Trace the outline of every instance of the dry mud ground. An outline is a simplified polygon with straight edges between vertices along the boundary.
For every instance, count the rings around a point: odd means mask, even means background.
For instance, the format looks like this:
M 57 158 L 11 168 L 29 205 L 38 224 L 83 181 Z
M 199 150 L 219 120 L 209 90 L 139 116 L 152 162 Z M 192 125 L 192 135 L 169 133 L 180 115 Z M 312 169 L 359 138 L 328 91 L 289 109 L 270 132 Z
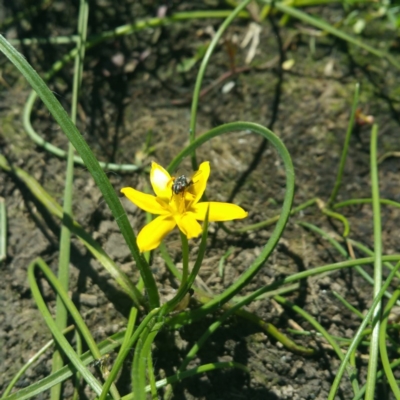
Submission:
M 296 175 L 295 206 L 315 197 L 327 201 L 333 186 L 349 115 L 355 83 L 360 82 L 362 87 L 360 107 L 379 124 L 379 154 L 399 149 L 398 88 L 397 71 L 385 61 L 332 37 L 311 37 L 302 23 L 291 21 L 287 27 L 278 28 L 278 19 L 262 21 L 261 39 L 253 61 L 256 66 L 213 87 L 200 101 L 198 117 L 198 134 L 229 121 L 246 120 L 268 126 L 283 140 L 292 156 Z M 110 162 L 129 163 L 139 159 L 149 131 L 155 152 L 142 160 L 147 166 L 153 159 L 165 166 L 187 142 L 190 113 L 190 98 L 199 64 L 186 72 L 177 73 L 177 66 L 209 41 L 210 27 L 217 29 L 221 21 L 208 19 L 177 23 L 105 42 L 87 52 L 79 110 L 79 128 L 99 159 Z M 338 367 L 337 356 L 316 337 L 292 335 L 288 330 L 295 322 L 307 331 L 313 329 L 302 318 L 266 299 L 252 304 L 248 308 L 302 345 L 320 349 L 318 356 L 309 358 L 289 351 L 255 325 L 236 317 L 231 319 L 214 334 L 195 362 L 199 364 L 217 361 L 235 360 L 249 366 L 250 377 L 237 370 L 223 370 L 188 379 L 174 386 L 176 399 L 325 399 Z M 7 259 L 1 264 L 0 303 L 0 393 L 20 367 L 51 337 L 31 296 L 26 273 L 28 264 L 39 255 L 56 271 L 60 225 L 13 175 L 0 172 L 0 195 L 5 198 L 8 216 Z M 235 202 L 249 211 L 249 219 L 229 225 L 236 227 L 265 220 L 278 214 L 284 193 L 284 173 L 282 163 L 270 146 L 254 135 L 240 132 L 211 140 L 198 151 L 199 160 L 210 160 L 212 171 L 207 195 L 214 200 Z M 24 131 L 20 115 L 30 88 L 5 58 L 1 55 L 0 116 L 1 151 L 12 164 L 22 168 L 34 177 L 61 203 L 66 163 L 33 144 Z M 71 263 L 71 294 L 98 342 L 124 328 L 131 303 L 111 278 L 74 238 Z M 362 312 L 371 304 L 371 287 L 351 270 L 343 270 L 330 275 L 307 280 L 288 298 L 314 316 L 331 334 L 351 338 L 360 321 L 331 294 L 334 289 Z M 245 291 L 247 293 L 280 277 L 342 259 L 327 243 L 297 225 L 296 220 L 311 222 L 333 234 L 342 233 L 342 226 L 326 217 L 314 206 L 291 218 L 284 235 L 273 255 Z M 208 251 L 200 275 L 207 289 L 217 294 L 238 277 L 257 256 L 268 239 L 272 227 L 236 237 L 212 226 Z M 74 194 L 74 215 L 87 231 L 93 234 L 112 258 L 134 279 L 137 275 L 134 264 L 115 222 L 85 168 L 78 166 L 75 171 Z M 77 14 L 76 3 L 55 1 L 48 9 L 25 18 L 4 30 L 7 38 L 43 37 L 74 34 Z M 343 183 L 338 200 L 370 196 L 369 155 L 370 126 L 357 126 L 353 135 Z M 210 318 L 175 332 L 160 333 L 154 355 L 157 376 L 170 375 L 186 352 L 214 319 Z M 140 4 L 129 0 L 117 5 L 104 1 L 90 5 L 89 36 L 141 18 L 156 15 L 157 9 L 151 2 Z M 18 47 L 41 75 L 69 50 L 70 46 L 43 45 Z M 351 224 L 351 237 L 372 248 L 372 209 L 366 205 L 343 209 Z M 400 201 L 400 159 L 391 157 L 379 165 L 381 197 Z M 383 248 L 387 254 L 399 252 L 400 213 L 396 208 L 382 207 Z M 32 124 L 45 139 L 65 149 L 66 139 L 42 105 L 36 105 Z M 399 39 L 381 20 L 369 24 L 362 39 L 375 46 L 398 51 Z M 212 58 L 202 86 L 207 87 L 229 70 L 230 61 L 226 46 L 221 42 Z M 72 67 L 69 63 L 51 82 L 51 87 L 68 110 L 71 96 Z M 124 185 L 144 189 L 148 181 L 144 173 L 108 173 L 116 192 Z M 18 383 L 17 387 L 22 388 L 48 375 L 51 369 L 51 356 L 48 352 Z M 154 256 L 154 270 L 161 292 L 167 296 L 176 285 L 157 252 Z M 239 20 L 231 25 L 223 38 L 240 44 L 249 28 L 249 20 Z M 169 12 L 227 6 L 197 2 L 171 2 Z M 307 9 L 333 22 L 344 15 L 341 6 Z M 144 225 L 144 214 L 121 198 L 136 232 Z M 166 245 L 179 263 L 179 237 L 175 232 L 166 238 Z M 223 278 L 218 275 L 218 260 L 232 245 L 236 250 L 228 260 Z M 352 399 L 351 386 L 345 377 L 337 399 Z M 21 0 L 11 7 L 4 2 L 1 11 L 6 18 L 22 8 Z M 236 67 L 244 67 L 248 49 L 237 47 Z M 54 310 L 54 293 L 43 280 L 42 287 L 50 308 Z M 361 352 L 358 362 L 360 381 L 364 382 L 367 359 Z M 390 399 L 386 386 L 379 384 L 377 398 Z M 122 392 L 128 387 L 129 375 L 122 374 L 118 382 Z M 282 58 L 296 61 L 288 71 L 280 67 Z M 236 84 L 227 94 L 221 89 L 227 81 Z M 65 384 L 64 397 L 71 397 L 71 385 Z M 90 396 L 83 389 L 81 397 Z M 190 307 L 197 306 L 194 298 Z

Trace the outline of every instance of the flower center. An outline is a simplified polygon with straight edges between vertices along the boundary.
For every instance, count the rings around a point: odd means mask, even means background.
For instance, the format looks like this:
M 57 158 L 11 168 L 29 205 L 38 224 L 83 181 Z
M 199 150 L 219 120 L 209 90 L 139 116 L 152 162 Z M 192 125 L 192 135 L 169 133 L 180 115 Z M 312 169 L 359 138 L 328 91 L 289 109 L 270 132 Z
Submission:
M 177 194 L 173 193 L 170 203 L 169 203 L 176 213 L 180 214 L 184 214 L 190 207 L 195 197 L 193 193 L 191 193 L 189 189 L 186 189 L 181 192 Z

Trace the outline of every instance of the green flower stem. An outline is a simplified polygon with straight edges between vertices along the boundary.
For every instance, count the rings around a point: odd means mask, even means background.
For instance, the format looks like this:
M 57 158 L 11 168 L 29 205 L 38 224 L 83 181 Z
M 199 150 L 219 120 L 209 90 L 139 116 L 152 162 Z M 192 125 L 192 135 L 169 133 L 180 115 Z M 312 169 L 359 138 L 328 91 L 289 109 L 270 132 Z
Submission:
M 164 324 L 164 322 L 153 323 L 154 319 L 148 325 L 144 331 L 139 339 L 135 352 L 135 356 L 133 364 L 132 373 L 134 378 L 132 384 L 134 395 L 135 400 L 146 400 L 146 374 L 148 358 L 151 358 L 151 347 L 157 334 Z M 143 346 L 140 345 L 140 341 L 143 341 Z
M 396 399 L 400 399 L 400 390 L 392 371 L 389 360 L 387 352 L 386 339 L 386 331 L 388 319 L 391 310 L 395 304 L 397 300 L 400 295 L 400 291 L 398 288 L 394 293 L 392 297 L 389 301 L 384 311 L 381 323 L 380 330 L 379 345 L 382 364 L 388 381 L 394 395 Z
M 85 52 L 84 43 L 86 39 L 87 29 L 88 9 L 88 5 L 85 0 L 81 0 L 80 4 L 78 22 L 78 35 L 80 39 L 77 45 L 78 52 L 75 58 L 74 76 L 73 85 L 71 115 L 71 121 L 76 124 L 77 105 L 83 69 L 83 63 Z M 70 248 L 71 232 L 64 222 L 61 228 L 58 273 L 58 278 L 64 290 L 68 292 L 69 282 Z M 72 211 L 73 178 L 74 170 L 74 148 L 69 141 L 68 148 L 68 153 L 66 177 L 63 206 L 63 220 L 73 220 Z M 63 330 L 67 325 L 67 310 L 59 294 L 56 299 L 56 314 L 55 321 L 59 330 Z M 53 354 L 52 373 L 62 368 L 63 364 L 62 354 L 56 349 Z M 51 399 L 57 400 L 61 398 L 62 385 L 58 384 L 51 388 Z
M 309 314 L 300 307 L 292 303 L 286 299 L 280 296 L 275 296 L 274 299 L 279 303 L 291 309 L 300 315 L 314 327 L 327 341 L 332 347 L 341 361 L 343 361 L 345 357 L 340 347 L 330 334 Z M 347 371 L 351 380 L 354 392 L 356 393 L 359 391 L 359 387 L 355 368 L 355 364 L 347 364 Z
M 71 232 L 75 234 L 99 262 L 111 275 L 125 292 L 133 301 L 136 306 L 144 305 L 144 301 L 140 286 L 136 287 L 129 278 L 110 258 L 101 247 L 76 221 L 64 218 L 64 223 L 66 223 Z M 0 155 L 0 168 L 7 172 L 13 172 L 17 178 L 21 180 L 28 188 L 36 199 L 53 215 L 60 219 L 63 218 L 62 208 L 34 178 L 20 168 L 10 166 L 4 156 Z
M 35 267 L 39 266 L 46 275 L 56 289 L 58 293 L 63 293 L 63 290 L 54 276 L 43 260 L 37 259 L 28 266 L 28 277 L 32 293 L 39 309 L 44 318 L 46 323 L 60 348 L 62 348 L 64 352 L 76 369 L 78 371 L 82 374 L 82 376 L 89 386 L 94 390 L 97 395 L 101 395 L 102 387 L 100 383 L 84 365 L 62 333 L 57 327 L 44 301 L 37 285 L 34 273 Z M 73 311 L 71 307 L 72 313 L 71 313 L 76 322 L 81 321 L 79 314 L 76 309 Z M 87 327 L 84 324 L 79 328 L 87 331 Z M 96 358 L 97 355 L 93 348 L 91 348 L 92 353 Z M 86 337 L 88 344 L 92 342 Z
M 168 171 L 173 171 L 177 167 L 184 157 L 192 154 L 195 149 L 214 137 L 227 133 L 244 130 L 254 132 L 262 136 L 270 142 L 277 151 L 284 163 L 286 175 L 286 192 L 281 214 L 272 234 L 260 255 L 250 267 L 242 274 L 240 278 L 221 294 L 216 296 L 215 298 L 195 311 L 193 313 L 199 317 L 213 311 L 228 301 L 238 293 L 257 273 L 264 264 L 278 242 L 283 232 L 290 214 L 293 199 L 294 189 L 294 170 L 290 156 L 286 148 L 280 139 L 270 130 L 260 125 L 246 122 L 234 122 L 217 127 L 202 135 L 195 139 L 191 144 L 178 154 L 168 167 Z
M 331 207 L 335 201 L 341 185 L 344 170 L 350 143 L 351 134 L 352 134 L 359 97 L 359 92 L 360 86 L 358 82 L 355 87 L 355 91 L 352 106 L 351 112 L 346 134 L 344 143 L 340 162 L 335 184 L 330 197 L 328 201 L 328 207 Z
M 183 263 L 182 272 L 181 285 L 186 285 L 187 280 L 189 273 L 189 249 L 188 240 L 186 236 L 179 230 L 181 238 L 182 248 L 182 265 Z
M 373 125 L 371 135 L 370 153 L 372 198 L 374 229 L 374 291 L 373 291 L 375 298 L 380 291 L 382 286 L 382 249 L 381 226 L 379 194 L 379 186 L 377 160 L 377 145 L 378 129 L 377 125 Z M 381 302 L 378 303 L 372 316 L 373 329 L 369 354 L 368 372 L 366 384 L 367 386 L 365 400 L 374 400 L 377 367 L 379 356 L 379 344 L 380 322 Z
M 153 324 L 153 323 L 160 311 L 160 308 L 156 308 L 151 310 L 129 338 L 129 340 L 124 340 L 124 346 L 122 346 L 110 372 L 103 386 L 103 391 L 99 397 L 99 400 L 104 400 L 107 398 L 107 394 L 111 386 L 116 378 L 118 373 L 121 369 L 124 361 L 127 356 L 135 344 L 138 340 L 140 336 L 150 323 Z
M 199 102 L 201 86 L 208 63 L 217 45 L 225 31 L 232 22 L 239 14 L 252 0 L 244 0 L 236 6 L 236 7 L 225 20 L 219 28 L 212 39 L 202 60 L 197 76 L 192 98 L 191 115 L 189 135 L 189 140 L 192 144 L 196 136 L 196 127 L 198 103 Z M 199 169 L 194 150 L 192 154 L 192 166 L 193 170 Z
M 371 322 L 371 318 L 375 312 L 375 309 L 380 302 L 382 297 L 392 281 L 400 267 L 400 262 L 398 262 L 395 268 L 392 270 L 382 286 L 378 294 L 375 296 L 371 306 L 368 312 L 365 316 L 356 333 L 353 338 L 352 342 L 348 349 L 348 351 L 340 366 L 330 390 L 328 400 L 334 400 L 341 380 L 343 375 L 350 356 L 357 348 L 360 341 L 361 341 L 363 332 L 368 324 Z M 382 256 L 382 261 L 395 261 L 386 256 Z M 368 395 L 369 387 L 368 379 L 367 378 L 366 387 L 366 396 Z M 371 262 L 375 262 L 376 257 L 369 258 Z M 360 265 L 364 263 L 360 262 L 363 259 L 353 260 L 358 262 Z M 377 376 L 374 377 L 377 379 Z
M 143 359 L 142 355 L 142 351 L 144 347 L 145 341 L 149 335 L 150 331 L 154 326 L 157 320 L 153 319 L 144 327 L 143 331 L 137 341 L 135 348 L 133 363 L 131 370 L 132 387 L 135 400 L 145 400 L 146 398 L 145 390 L 146 382 L 145 378 L 146 368 L 146 363 L 147 359 Z
M 114 375 L 110 377 L 110 373 L 108 376 L 103 388 L 104 393 L 107 393 L 108 389 L 113 383 L 113 376 L 116 376 L 120 370 L 123 366 L 124 355 L 126 351 L 130 349 L 130 341 L 132 337 L 135 330 L 135 325 L 137 320 L 138 314 L 138 309 L 132 306 L 129 316 L 125 333 L 123 339 L 122 343 L 117 356 L 118 364 L 113 373 Z
M 202 237 L 199 248 L 197 257 L 195 263 L 189 276 L 184 282 L 183 271 L 182 276 L 181 284 L 176 295 L 162 307 L 162 311 L 160 313 L 160 317 L 162 317 L 175 309 L 177 305 L 181 302 L 186 294 L 192 286 L 200 269 L 205 253 L 207 244 L 208 228 L 208 222 L 209 210 L 208 208 L 203 225 Z
M 45 344 L 40 350 L 36 352 L 34 356 L 29 359 L 17 373 L 10 382 L 4 392 L 1 399 L 6 398 L 10 393 L 12 389 L 18 381 L 29 368 L 43 355 L 46 351 L 54 346 L 54 340 L 52 339 Z M 69 327 L 65 328 L 62 332 L 63 336 L 75 329 L 75 325 L 70 325 Z
M 4 37 L 0 35 L 0 49 L 19 70 L 28 81 L 32 87 L 39 95 L 70 141 L 85 162 L 85 164 L 103 195 L 135 260 L 138 268 L 144 281 L 149 301 L 149 305 L 151 309 L 159 306 L 159 295 L 155 281 L 148 264 L 140 253 L 136 243 L 136 238 L 133 231 L 126 214 L 117 196 L 106 175 L 100 166 L 93 153 L 54 95 L 39 76 L 32 68 L 21 54 L 18 53 L 7 41 Z

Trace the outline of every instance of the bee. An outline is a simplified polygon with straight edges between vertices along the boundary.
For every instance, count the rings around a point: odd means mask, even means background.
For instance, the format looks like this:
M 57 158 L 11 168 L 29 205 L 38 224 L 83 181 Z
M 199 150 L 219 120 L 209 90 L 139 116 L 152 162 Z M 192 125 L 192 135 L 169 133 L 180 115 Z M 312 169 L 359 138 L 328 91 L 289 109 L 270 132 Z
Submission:
M 176 195 L 180 193 L 184 192 L 185 189 L 189 187 L 194 183 L 192 179 L 187 177 L 186 175 L 182 175 L 177 178 L 173 180 L 172 189 L 172 190 Z
M 197 171 L 191 177 L 187 177 L 189 176 L 183 174 L 176 178 L 173 178 L 172 189 L 173 194 L 177 195 L 181 193 L 183 194 L 186 189 L 187 189 L 198 181 L 197 177 L 201 174 L 201 171 Z

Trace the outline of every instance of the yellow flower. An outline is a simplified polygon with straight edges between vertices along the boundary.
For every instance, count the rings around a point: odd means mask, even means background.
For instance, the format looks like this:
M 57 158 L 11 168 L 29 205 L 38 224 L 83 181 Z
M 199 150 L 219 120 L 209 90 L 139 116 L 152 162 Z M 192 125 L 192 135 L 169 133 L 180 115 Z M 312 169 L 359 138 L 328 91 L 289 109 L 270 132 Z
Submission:
M 149 251 L 158 247 L 165 236 L 177 226 L 186 235 L 188 239 L 198 237 L 202 232 L 202 226 L 196 221 L 204 221 L 209 206 L 209 221 L 225 221 L 244 218 L 248 215 L 242 208 L 234 204 L 218 202 L 199 202 L 205 190 L 210 173 L 210 167 L 209 162 L 203 162 L 190 181 L 183 179 L 185 186 L 180 188 L 175 178 L 173 177 L 162 167 L 153 161 L 150 176 L 150 180 L 156 196 L 146 194 L 129 187 L 122 188 L 121 192 L 138 207 L 148 212 L 159 216 L 143 228 L 136 237 L 140 252 Z

